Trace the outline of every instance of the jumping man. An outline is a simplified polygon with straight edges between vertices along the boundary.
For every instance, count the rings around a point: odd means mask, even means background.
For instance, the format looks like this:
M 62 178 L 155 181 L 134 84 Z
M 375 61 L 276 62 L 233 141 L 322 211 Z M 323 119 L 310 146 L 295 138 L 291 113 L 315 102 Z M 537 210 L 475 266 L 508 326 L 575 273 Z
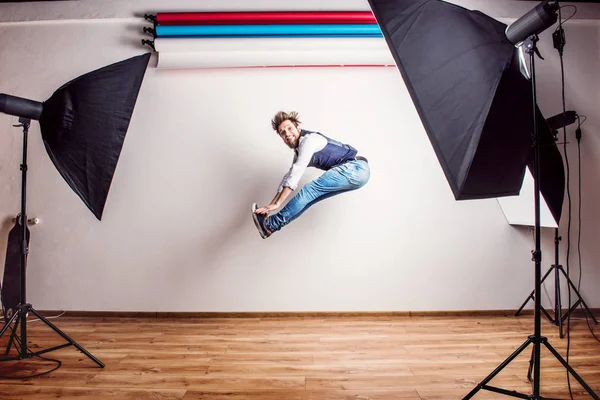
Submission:
M 288 113 L 280 111 L 274 117 L 271 122 L 272 126 L 287 146 L 294 150 L 294 157 L 291 167 L 284 177 L 273 200 L 267 206 L 259 207 L 255 202 L 252 206 L 252 216 L 261 237 L 265 239 L 298 217 L 312 205 L 322 200 L 341 193 L 358 189 L 365 185 L 370 177 L 370 169 L 366 158 L 357 155 L 357 150 L 350 145 L 341 143 L 326 136 L 319 132 L 305 130 L 299 128 L 300 122 L 296 111 Z M 325 171 L 320 177 L 308 183 L 276 214 L 269 216 L 270 212 L 278 209 L 296 188 L 307 167 L 314 167 Z

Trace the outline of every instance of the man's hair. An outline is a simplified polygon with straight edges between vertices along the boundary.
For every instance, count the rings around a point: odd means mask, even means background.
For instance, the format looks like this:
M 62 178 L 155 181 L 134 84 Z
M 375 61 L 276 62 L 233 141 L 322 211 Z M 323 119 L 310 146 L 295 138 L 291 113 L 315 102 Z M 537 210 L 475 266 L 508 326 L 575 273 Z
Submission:
M 282 111 L 278 111 L 271 121 L 272 127 L 278 134 L 278 128 L 280 124 L 286 120 L 290 120 L 297 128 L 300 123 L 297 111 L 292 111 L 289 113 Z

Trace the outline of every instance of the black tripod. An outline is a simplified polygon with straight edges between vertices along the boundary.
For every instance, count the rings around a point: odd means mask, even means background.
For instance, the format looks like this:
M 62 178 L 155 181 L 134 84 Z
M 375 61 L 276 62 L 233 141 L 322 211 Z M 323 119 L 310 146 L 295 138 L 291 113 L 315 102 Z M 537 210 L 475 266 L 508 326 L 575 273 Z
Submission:
M 571 368 L 555 349 L 549 344 L 546 337 L 541 336 L 541 296 L 535 295 L 534 334 L 528 337 L 526 341 L 489 375 L 462 399 L 470 399 L 481 389 L 487 390 L 505 395 L 519 398 L 536 400 L 545 398 L 540 396 L 540 352 L 542 343 L 595 400 L 600 399 L 575 371 Z M 525 47 L 530 59 L 533 106 L 533 131 L 532 135 L 534 151 L 534 188 L 535 218 L 535 249 L 532 253 L 535 266 L 535 293 L 539 295 L 541 287 L 541 263 L 542 255 L 541 251 L 540 228 L 541 221 L 540 214 L 540 189 L 539 185 L 540 175 L 540 149 L 538 128 L 536 119 L 537 109 L 535 72 L 534 56 L 538 53 L 537 47 L 538 35 L 532 35 L 525 42 Z M 489 382 L 531 344 L 534 346 L 532 358 L 533 368 L 533 393 L 529 395 L 488 385 Z
M 597 324 L 598 322 L 585 302 L 582 298 L 579 292 L 564 270 L 563 266 L 559 264 L 559 245 L 561 238 L 558 233 L 558 228 L 555 228 L 555 236 L 554 240 L 555 246 L 555 262 L 543 277 L 540 283 L 543 283 L 553 270 L 555 274 L 555 291 L 554 314 L 553 318 L 543 306 L 541 310 L 550 322 L 558 326 L 559 330 L 560 338 L 564 338 L 563 329 L 563 323 L 569 316 L 572 312 L 576 310 L 581 303 L 593 321 Z M 574 291 L 577 296 L 577 300 L 563 316 L 562 309 L 560 289 L 560 277 L 559 272 L 561 272 L 567 280 L 568 285 Z M 521 312 L 529 300 L 535 298 L 535 289 L 525 301 L 515 314 L 515 316 L 519 316 Z
M 28 250 L 28 244 L 26 238 L 26 225 L 27 221 L 26 210 L 26 184 L 27 162 L 27 141 L 28 131 L 30 124 L 30 119 L 22 117 L 18 121 L 22 124 L 17 126 L 23 128 L 23 162 L 20 167 L 22 174 L 21 203 L 20 226 L 21 230 L 20 239 L 20 302 L 15 311 L 0 332 L 0 338 L 14 322 L 11 336 L 6 351 L 5 355 L 9 354 L 10 348 L 16 339 L 20 346 L 15 346 L 18 353 L 17 356 L 0 358 L 0 362 L 5 361 L 19 360 L 33 357 L 56 350 L 70 346 L 74 346 L 92 360 L 99 366 L 103 368 L 104 364 L 87 351 L 35 310 L 32 305 L 26 302 L 26 266 Z M 36 352 L 31 352 L 27 347 L 27 316 L 30 311 L 32 313 L 64 339 L 68 342 L 64 344 Z M 20 338 L 16 336 L 20 325 Z

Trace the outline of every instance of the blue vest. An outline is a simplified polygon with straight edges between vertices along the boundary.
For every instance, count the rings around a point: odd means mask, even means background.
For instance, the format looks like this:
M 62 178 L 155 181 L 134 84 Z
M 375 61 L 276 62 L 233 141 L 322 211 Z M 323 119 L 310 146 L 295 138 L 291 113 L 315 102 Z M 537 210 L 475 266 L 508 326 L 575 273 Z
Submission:
M 302 129 L 300 133 L 300 137 L 310 134 L 319 134 L 327 139 L 327 145 L 321 150 L 313 154 L 308 166 L 317 168 L 323 170 L 328 170 L 349 160 L 354 159 L 358 152 L 356 149 L 349 145 L 341 143 L 326 136 L 318 132 L 309 131 Z M 296 151 L 296 156 L 297 154 L 297 148 Z

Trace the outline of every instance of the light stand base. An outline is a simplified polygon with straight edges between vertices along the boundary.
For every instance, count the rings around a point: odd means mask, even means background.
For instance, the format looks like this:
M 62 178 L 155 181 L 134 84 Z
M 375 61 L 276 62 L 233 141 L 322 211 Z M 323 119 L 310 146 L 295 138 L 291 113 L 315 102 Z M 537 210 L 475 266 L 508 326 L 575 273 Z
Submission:
M 558 227 L 555 230 L 555 262 L 542 278 L 541 285 L 549 275 L 554 271 L 555 283 L 555 291 L 554 314 L 554 318 L 544 307 L 540 307 L 542 312 L 551 323 L 559 327 L 560 338 L 564 338 L 563 325 L 564 321 L 568 318 L 571 313 L 575 311 L 580 303 L 596 325 L 598 322 L 569 277 L 564 270 L 563 266 L 559 264 L 559 244 L 561 239 L 558 233 Z M 574 291 L 577 297 L 577 301 L 563 314 L 562 309 L 560 283 L 560 278 L 559 271 L 567 279 L 568 287 Z M 515 316 L 519 316 L 521 312 L 529 300 L 535 300 L 535 288 L 527 298 L 515 314 Z
M 471 399 L 479 390 L 486 390 L 501 394 L 508 396 L 525 399 L 542 400 L 557 400 L 550 398 L 526 394 L 515 391 L 511 391 L 504 389 L 488 385 L 488 383 L 523 351 L 531 344 L 536 345 L 544 345 L 553 355 L 582 386 L 593 399 L 598 400 L 599 398 L 587 384 L 549 343 L 546 337 L 540 337 L 538 341 L 535 335 L 530 335 L 524 343 L 503 362 L 489 375 L 466 396 L 462 400 Z M 531 382 L 531 372 L 533 368 L 533 357 L 530 361 L 530 366 L 528 374 L 528 378 Z
M 0 358 L 0 362 L 9 361 L 20 360 L 33 357 L 70 346 L 74 346 L 76 348 L 97 364 L 99 367 L 103 368 L 104 364 L 58 328 L 31 306 L 31 304 L 22 304 L 17 307 L 15 312 L 6 323 L 0 332 L 0 338 L 3 336 L 10 326 L 14 323 L 11 336 L 6 349 L 5 356 L 8 356 L 11 346 L 14 344 L 15 340 L 19 341 L 21 340 L 17 335 L 19 323 L 26 323 L 26 317 L 30 312 L 34 315 L 68 342 L 57 346 L 36 352 L 26 351 L 20 351 L 18 346 L 15 346 L 19 355 L 12 357 L 6 357 Z M 21 346 L 25 348 L 27 346 Z
M 599 323 L 583 299 L 573 283 L 567 275 L 562 265 L 554 265 L 554 263 L 544 276 L 541 282 L 543 283 L 546 278 L 553 272 L 555 273 L 555 304 L 554 317 L 545 308 L 541 308 L 542 312 L 551 323 L 559 327 L 560 338 L 564 338 L 563 325 L 564 321 L 568 318 L 570 314 L 574 312 L 581 303 L 587 313 L 595 324 Z M 560 277 L 559 272 L 563 274 L 566 279 L 568 284 L 573 290 L 577 296 L 577 300 L 570 309 L 563 314 L 562 310 L 560 290 Z M 531 293 L 515 314 L 515 316 L 519 316 L 521 312 L 529 300 L 535 300 L 535 291 L 532 291 Z

